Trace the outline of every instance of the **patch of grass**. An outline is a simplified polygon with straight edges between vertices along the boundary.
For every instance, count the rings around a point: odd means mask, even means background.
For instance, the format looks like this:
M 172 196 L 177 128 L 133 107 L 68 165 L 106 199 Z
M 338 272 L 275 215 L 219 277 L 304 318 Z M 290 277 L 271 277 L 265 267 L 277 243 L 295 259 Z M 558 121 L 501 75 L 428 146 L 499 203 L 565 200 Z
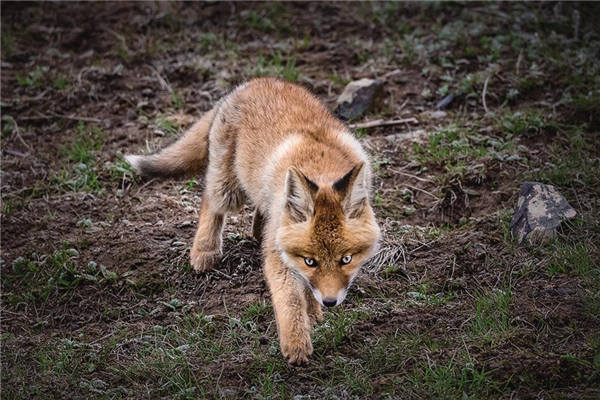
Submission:
M 419 284 L 417 290 L 418 291 L 411 291 L 406 294 L 412 299 L 406 301 L 401 304 L 404 306 L 437 306 L 445 304 L 454 299 L 455 295 L 451 293 L 430 293 L 429 285 L 425 284 Z
M 295 83 L 300 79 L 300 74 L 296 67 L 296 57 L 283 56 L 281 52 L 271 54 L 271 58 L 267 59 L 263 56 L 259 56 L 257 61 L 253 67 L 246 74 L 253 77 L 273 76 L 277 76 L 282 78 L 287 81 Z
M 246 308 L 245 315 L 249 320 L 256 320 L 266 313 L 267 313 L 269 308 L 265 300 L 261 300 L 258 302 L 250 305 Z
M 592 258 L 592 254 L 598 250 L 596 246 L 592 243 L 583 242 L 573 243 L 567 243 L 560 240 L 556 240 L 547 245 L 546 251 L 550 256 L 550 262 L 546 269 L 551 276 L 560 273 L 574 272 L 577 276 L 585 276 L 596 266 Z
M 274 346 L 268 354 L 263 354 L 259 353 L 255 355 L 248 369 L 249 371 L 251 386 L 246 390 L 245 395 L 249 395 L 256 398 L 290 398 L 290 390 L 285 382 L 285 375 L 289 370 L 289 368 Z
M 260 31 L 266 33 L 274 33 L 285 34 L 290 32 L 289 18 L 290 18 L 287 8 L 284 2 L 276 1 L 262 4 L 260 9 L 256 10 L 244 10 L 241 14 L 243 23 L 246 28 Z
M 174 135 L 178 135 L 180 126 L 174 122 L 170 121 L 167 119 L 160 117 L 155 120 L 155 125 L 167 135 L 171 136 Z
M 12 53 L 14 47 L 15 41 L 14 35 L 12 33 L 9 29 L 2 29 L 1 34 L 1 45 L 2 59 L 6 59 L 10 57 Z M 6 24 L 3 24 L 3 28 L 4 26 Z
M 472 159 L 484 156 L 488 153 L 487 147 L 477 144 L 476 137 L 469 131 L 457 125 L 451 125 L 439 131 L 431 134 L 430 134 L 427 146 L 425 146 L 415 142 L 414 147 L 415 158 L 419 163 L 424 164 L 432 163 L 443 166 L 456 164 L 460 160 L 465 158 Z
M 352 328 L 356 321 L 366 318 L 368 315 L 365 311 L 341 309 L 325 313 L 325 321 L 321 324 L 316 326 L 313 333 L 313 344 L 315 353 L 323 355 L 328 352 L 337 350 L 339 346 L 351 340 Z
M 512 297 L 510 290 L 495 289 L 487 293 L 476 292 L 474 302 L 475 313 L 470 323 L 470 332 L 475 335 L 480 336 L 486 341 L 491 341 L 498 337 L 505 335 L 509 331 L 511 319 L 510 304 Z
M 93 161 L 93 151 L 98 151 L 102 149 L 105 137 L 103 133 L 100 129 L 92 127 L 92 128 L 87 127 L 84 122 L 80 122 L 77 127 L 77 135 L 73 141 L 63 149 L 63 153 L 68 157 L 71 162 L 88 164 Z
M 28 88 L 37 88 L 43 86 L 46 82 L 49 69 L 47 66 L 38 67 L 24 75 L 17 75 L 17 81 L 20 86 Z
M 69 85 L 69 81 L 66 75 L 61 74 L 52 80 L 52 85 L 55 89 L 60 90 L 64 89 Z
M 21 257 L 14 260 L 12 266 L 12 273 L 4 275 L 3 288 L 11 304 L 30 301 L 45 301 L 57 293 L 71 290 L 84 282 L 103 285 L 117 280 L 119 276 L 102 265 L 98 265 L 94 262 L 90 262 L 85 267 L 78 265 L 79 252 L 74 249 L 57 250 L 50 254 L 44 255 L 34 254 L 27 258 Z
M 537 133 L 547 125 L 541 111 L 535 110 L 530 110 L 525 112 L 508 113 L 500 119 L 500 129 L 506 134 L 515 136 L 527 133 Z
M 446 364 L 438 363 L 430 361 L 420 363 L 415 366 L 412 374 L 407 378 L 408 382 L 408 386 L 403 394 L 411 393 L 415 396 L 440 399 L 445 398 L 460 398 L 464 399 L 475 398 L 490 398 L 503 392 L 500 384 L 492 379 L 491 373 L 483 368 L 477 367 L 473 361 L 469 359 L 463 363 L 459 363 L 456 359 L 452 359 Z
M 433 339 L 427 335 L 405 334 L 397 334 L 393 335 L 386 335 L 378 339 L 369 338 L 367 343 L 362 344 L 358 348 L 361 357 L 364 361 L 364 366 L 363 371 L 374 377 L 384 374 L 396 372 L 404 367 L 413 363 L 418 357 L 431 352 L 436 352 L 447 347 L 447 343 Z
M 551 161 L 530 173 L 528 179 L 550 184 L 560 187 L 578 187 L 585 186 L 589 188 L 595 188 L 600 187 L 600 158 L 593 155 L 594 147 L 594 139 L 589 139 L 585 133 L 585 126 L 573 126 L 554 124 L 553 128 L 557 130 L 560 135 L 552 150 Z
M 77 127 L 77 135 L 66 147 L 62 149 L 62 154 L 67 158 L 69 162 L 58 175 L 53 176 L 52 181 L 60 187 L 67 190 L 76 192 L 81 191 L 94 192 L 98 194 L 104 193 L 99 181 L 99 168 L 97 165 L 94 154 L 102 149 L 105 137 L 103 132 L 97 128 L 89 128 L 81 121 Z

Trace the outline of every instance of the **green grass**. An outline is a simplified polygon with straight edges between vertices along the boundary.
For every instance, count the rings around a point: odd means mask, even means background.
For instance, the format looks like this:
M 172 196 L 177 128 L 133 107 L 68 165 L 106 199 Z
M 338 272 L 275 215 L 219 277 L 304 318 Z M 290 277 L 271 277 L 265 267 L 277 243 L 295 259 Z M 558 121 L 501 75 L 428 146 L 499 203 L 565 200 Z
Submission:
M 269 312 L 269 306 L 266 301 L 262 300 L 258 302 L 250 305 L 246 308 L 245 315 L 247 319 L 252 320 L 256 320 L 262 316 L 263 316 Z
M 271 53 L 271 55 L 268 59 L 263 56 L 259 56 L 254 66 L 247 71 L 247 75 L 253 77 L 276 76 L 280 77 L 287 81 L 297 83 L 300 77 L 300 73 L 296 68 L 296 57 L 284 56 L 281 52 Z
M 79 261 L 79 252 L 73 248 L 64 250 L 57 250 L 49 254 L 42 255 L 34 254 L 28 257 L 20 257 L 14 260 L 12 266 L 12 272 L 4 275 L 3 288 L 9 303 L 14 304 L 21 302 L 44 302 L 59 293 L 69 291 L 82 284 L 87 283 L 98 285 L 105 285 L 117 280 L 119 276 L 102 265 L 98 265 L 94 262 L 90 262 L 84 266 Z
M 564 242 L 559 239 L 554 241 L 547 245 L 545 252 L 550 255 L 550 261 L 547 267 L 547 271 L 551 276 L 555 274 L 572 272 L 578 276 L 584 276 L 599 266 L 593 261 L 593 254 L 598 252 L 597 246 L 590 242 L 568 243 Z
M 410 291 L 406 294 L 410 297 L 410 299 L 401 303 L 404 306 L 440 306 L 445 304 L 454 299 L 455 295 L 451 293 L 431 293 L 428 283 L 418 285 L 418 286 L 416 291 Z
M 511 327 L 511 316 L 510 305 L 512 297 L 510 290 L 505 290 L 498 289 L 485 293 L 479 292 L 475 294 L 474 303 L 474 314 L 469 324 L 469 329 L 471 334 L 478 336 L 485 341 L 492 341 L 507 334 Z
M 412 375 L 408 377 L 408 384 L 404 392 L 405 396 L 410 393 L 415 396 L 437 399 L 449 399 L 453 398 L 474 399 L 492 398 L 502 393 L 503 389 L 500 383 L 493 380 L 490 372 L 481 367 L 477 367 L 471 358 L 466 358 L 466 361 L 460 362 L 454 358 L 445 364 L 432 362 L 421 362 L 414 367 Z
M 39 66 L 33 70 L 26 74 L 21 74 L 17 75 L 17 81 L 20 86 L 28 88 L 37 88 L 42 86 L 46 84 L 49 68 L 46 66 L 41 67 Z
M 313 333 L 313 344 L 315 353 L 320 354 L 324 354 L 338 349 L 343 344 L 351 341 L 352 335 L 352 328 L 358 320 L 366 318 L 368 315 L 365 311 L 340 309 L 325 313 L 325 321 L 321 324 L 316 326 Z
M 529 174 L 528 179 L 535 180 L 560 187 L 585 187 L 596 188 L 600 186 L 600 158 L 594 155 L 595 141 L 594 137 L 590 138 L 585 134 L 586 126 L 578 126 L 554 124 L 553 127 L 557 132 L 557 141 L 551 148 L 551 162 L 547 163 Z
M 475 136 L 468 130 L 456 125 L 451 125 L 430 135 L 427 146 L 415 142 L 413 147 L 416 161 L 423 165 L 428 164 L 434 164 L 451 168 L 455 167 L 463 159 L 474 159 L 488 155 L 488 149 L 484 146 L 480 145 L 474 140 Z
M 2 59 L 6 59 L 10 57 L 14 48 L 15 42 L 15 38 L 11 31 L 7 28 L 2 30 L 0 35 L 1 37 L 1 41 Z M 3 28 L 6 26 L 3 22 L 2 26 Z
M 75 192 L 84 191 L 102 194 L 104 190 L 101 185 L 99 180 L 100 174 L 100 168 L 96 162 L 95 155 L 103 148 L 105 137 L 104 133 L 97 128 L 90 128 L 81 121 L 77 127 L 77 135 L 60 151 L 67 160 L 59 174 L 53 176 L 52 180 L 54 184 L 66 190 Z

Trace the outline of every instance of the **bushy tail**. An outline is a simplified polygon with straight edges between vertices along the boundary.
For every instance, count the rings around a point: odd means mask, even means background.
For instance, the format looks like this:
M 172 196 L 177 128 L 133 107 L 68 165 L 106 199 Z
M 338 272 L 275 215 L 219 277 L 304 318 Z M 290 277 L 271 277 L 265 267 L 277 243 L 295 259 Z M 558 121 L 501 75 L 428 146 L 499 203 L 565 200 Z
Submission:
M 126 155 L 125 158 L 135 170 L 137 174 L 148 177 L 180 177 L 194 175 L 201 173 L 206 166 L 208 153 L 208 135 L 215 112 L 212 110 L 207 113 L 197 122 L 179 139 L 174 143 L 154 154 L 146 156 L 130 155 Z

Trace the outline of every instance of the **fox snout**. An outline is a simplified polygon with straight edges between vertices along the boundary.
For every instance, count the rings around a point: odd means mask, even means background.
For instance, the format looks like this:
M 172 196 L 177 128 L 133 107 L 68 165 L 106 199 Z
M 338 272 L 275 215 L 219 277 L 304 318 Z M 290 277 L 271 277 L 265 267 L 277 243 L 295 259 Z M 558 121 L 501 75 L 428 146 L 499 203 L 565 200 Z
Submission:
M 322 292 L 317 289 L 313 289 L 313 294 L 316 300 L 322 305 L 326 307 L 332 307 L 336 306 L 340 304 L 345 300 L 347 292 L 347 288 L 343 288 L 338 291 L 326 291 Z

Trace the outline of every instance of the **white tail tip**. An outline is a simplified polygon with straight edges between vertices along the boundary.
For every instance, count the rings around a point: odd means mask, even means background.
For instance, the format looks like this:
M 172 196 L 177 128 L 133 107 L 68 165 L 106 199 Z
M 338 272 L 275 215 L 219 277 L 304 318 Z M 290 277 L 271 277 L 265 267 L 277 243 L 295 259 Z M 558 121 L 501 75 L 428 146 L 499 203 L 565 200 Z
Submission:
M 133 155 L 125 155 L 124 157 L 126 161 L 130 164 L 137 174 L 141 174 L 141 167 L 140 165 L 143 158 L 143 156 Z

